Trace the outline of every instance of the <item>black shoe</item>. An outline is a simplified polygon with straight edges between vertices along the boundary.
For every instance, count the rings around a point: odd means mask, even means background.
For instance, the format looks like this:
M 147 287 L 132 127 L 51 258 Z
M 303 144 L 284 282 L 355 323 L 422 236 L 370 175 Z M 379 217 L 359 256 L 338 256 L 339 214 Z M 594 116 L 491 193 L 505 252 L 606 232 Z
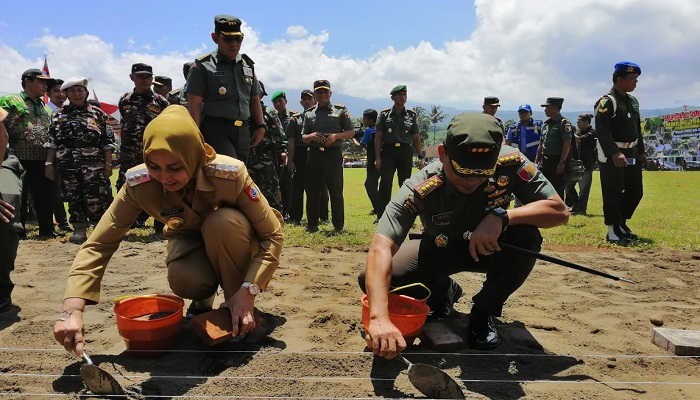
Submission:
M 319 223 L 322 225 L 328 224 L 329 222 L 330 221 L 326 218 L 327 219 L 320 219 Z
M 638 235 L 632 232 L 630 228 L 623 221 L 623 223 L 619 225 L 620 230 L 632 241 L 635 241 L 639 239 Z
M 58 228 L 63 232 L 68 233 L 73 232 L 73 230 L 68 222 L 63 222 L 59 224 L 58 223 Z
M 0 313 L 3 313 L 9 311 L 12 307 L 12 302 L 10 297 L 3 297 L 5 298 L 0 298 Z
M 376 215 L 377 213 L 377 211 L 373 209 L 373 210 L 370 211 L 368 215 Z
M 199 302 L 193 301 L 188 308 L 184 317 L 188 320 L 195 316 L 208 312 L 212 310 L 212 308 L 199 308 L 200 304 L 197 303 Z
M 342 233 L 344 232 L 344 228 L 342 227 L 334 227 L 335 232 L 338 233 Z
M 142 229 L 146 228 L 146 226 L 145 222 L 136 220 L 133 224 L 132 223 L 131 229 Z
M 307 226 L 306 231 L 306 232 L 310 233 L 314 233 L 319 231 L 319 230 L 318 226 Z
M 444 303 L 436 307 L 428 313 L 428 318 L 435 320 L 436 319 L 441 319 L 448 318 L 454 313 L 453 305 L 460 299 L 463 294 L 463 290 L 459 284 L 450 277 L 450 284 L 447 291 L 446 295 L 446 299 Z
M 43 232 L 45 233 L 40 232 L 38 236 L 38 239 L 43 240 L 47 240 L 54 239 L 58 237 L 57 233 L 55 231 L 52 231 L 48 232 Z
M 468 344 L 469 348 L 479 350 L 491 350 L 496 348 L 502 343 L 497 329 L 496 320 L 494 316 L 472 309 L 470 320 L 467 330 L 468 338 Z

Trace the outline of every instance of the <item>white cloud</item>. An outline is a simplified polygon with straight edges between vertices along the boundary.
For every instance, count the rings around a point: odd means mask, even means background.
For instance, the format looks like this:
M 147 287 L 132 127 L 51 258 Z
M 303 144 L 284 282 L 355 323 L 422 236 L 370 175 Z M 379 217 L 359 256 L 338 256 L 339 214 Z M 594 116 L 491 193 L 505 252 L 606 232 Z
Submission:
M 293 26 L 289 26 L 286 31 L 286 34 L 290 37 L 294 38 L 298 38 L 305 37 L 309 33 L 307 29 L 304 27 L 299 25 L 295 25 Z

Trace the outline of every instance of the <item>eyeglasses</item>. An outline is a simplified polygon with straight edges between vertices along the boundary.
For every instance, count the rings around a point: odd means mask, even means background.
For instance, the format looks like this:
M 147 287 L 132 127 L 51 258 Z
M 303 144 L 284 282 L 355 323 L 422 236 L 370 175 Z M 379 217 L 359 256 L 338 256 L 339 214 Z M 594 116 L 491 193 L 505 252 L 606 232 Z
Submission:
M 233 42 L 236 43 L 242 43 L 243 39 L 243 36 L 227 36 L 219 35 L 219 36 L 224 42 L 229 43 Z

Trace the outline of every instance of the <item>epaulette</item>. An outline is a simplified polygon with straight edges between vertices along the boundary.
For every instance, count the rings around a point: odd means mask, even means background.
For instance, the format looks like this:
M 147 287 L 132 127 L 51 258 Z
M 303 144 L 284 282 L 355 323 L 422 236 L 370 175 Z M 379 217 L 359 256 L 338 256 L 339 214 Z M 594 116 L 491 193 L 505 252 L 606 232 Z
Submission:
M 236 180 L 238 171 L 238 165 L 224 164 L 207 164 L 205 167 L 205 172 L 207 176 L 221 178 L 225 179 Z
M 253 60 L 246 54 L 241 54 L 241 56 L 245 61 L 251 65 L 251 66 L 255 64 Z
M 434 175 L 413 187 L 413 190 L 422 198 L 424 198 L 438 187 L 443 184 L 442 180 L 438 175 Z
M 128 187 L 134 187 L 138 185 L 149 181 L 153 179 L 151 175 L 148 172 L 147 168 L 142 168 L 133 170 L 126 172 L 125 176 Z
M 391 110 L 391 108 L 386 108 L 381 110 L 382 113 L 387 112 Z
M 197 56 L 197 60 L 201 61 L 205 61 L 206 59 L 211 57 L 212 53 L 207 53 L 202 55 L 198 57 Z
M 411 109 L 407 109 L 407 112 L 410 114 L 416 115 L 417 114 L 415 110 Z
M 501 167 L 520 164 L 523 160 L 522 155 L 519 151 L 515 151 L 506 153 L 499 156 L 497 163 L 497 167 Z
M 171 95 L 176 95 L 180 93 L 181 91 L 181 89 L 177 88 L 179 89 L 174 89 L 169 92 L 168 94 Z
M 344 104 L 338 103 L 337 103 L 333 105 L 336 107 L 341 108 L 346 108 Z
M 300 114 L 299 112 L 293 111 L 290 110 L 289 113 L 290 116 L 296 116 Z

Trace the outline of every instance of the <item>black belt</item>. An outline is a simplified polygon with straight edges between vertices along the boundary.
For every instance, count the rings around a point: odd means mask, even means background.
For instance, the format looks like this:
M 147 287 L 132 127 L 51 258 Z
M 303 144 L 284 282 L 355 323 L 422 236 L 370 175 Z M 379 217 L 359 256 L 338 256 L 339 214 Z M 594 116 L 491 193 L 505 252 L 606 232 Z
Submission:
M 325 148 L 327 147 L 321 147 L 309 146 L 307 149 L 307 151 L 317 151 L 321 152 L 330 151 L 334 149 L 338 149 L 342 147 L 338 146 Z
M 398 142 L 394 143 L 384 143 L 383 146 L 390 147 L 398 148 L 404 146 L 408 146 L 411 144 L 407 143 L 403 143 Z

